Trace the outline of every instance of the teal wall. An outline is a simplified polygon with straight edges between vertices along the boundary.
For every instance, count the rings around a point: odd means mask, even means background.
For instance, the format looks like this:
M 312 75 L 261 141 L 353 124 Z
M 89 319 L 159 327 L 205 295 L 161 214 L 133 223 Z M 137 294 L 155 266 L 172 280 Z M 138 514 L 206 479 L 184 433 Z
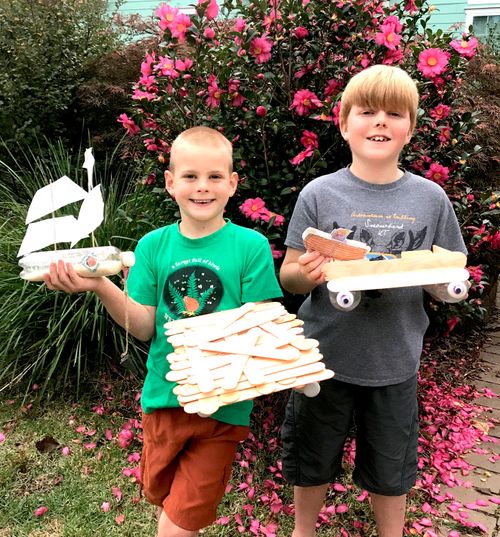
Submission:
M 191 5 L 197 3 L 197 0 L 125 0 L 125 1 L 119 10 L 120 13 L 126 16 L 138 14 L 146 18 L 151 17 L 156 9 L 162 2 L 179 8 L 187 8 Z M 110 10 L 114 8 L 114 2 L 112 0 L 108 2 Z
M 449 30 L 450 28 L 458 23 L 464 25 L 460 27 L 461 32 L 465 27 L 465 10 L 467 6 L 467 0 L 433 0 L 428 3 L 437 9 L 431 15 L 430 23 L 434 29 L 441 29 L 445 31 Z

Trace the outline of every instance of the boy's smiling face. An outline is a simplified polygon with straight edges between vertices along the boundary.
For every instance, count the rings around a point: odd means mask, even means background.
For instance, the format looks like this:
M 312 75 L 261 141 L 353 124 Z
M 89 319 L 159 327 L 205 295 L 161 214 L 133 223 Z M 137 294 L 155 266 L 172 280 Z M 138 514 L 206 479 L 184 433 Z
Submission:
M 365 166 L 370 165 L 394 165 L 397 169 L 397 163 L 402 149 L 411 140 L 412 128 L 409 113 L 395 110 L 376 110 L 366 106 L 353 105 L 345 121 L 340 123 L 340 127 L 342 135 L 349 145 L 352 153 L 353 163 L 361 163 Z
M 172 156 L 171 170 L 165 171 L 166 187 L 167 191 L 174 197 L 179 207 L 181 215 L 181 231 L 191 237 L 208 235 L 220 229 L 225 223 L 223 216 L 224 209 L 230 197 L 234 195 L 237 186 L 238 178 L 237 174 L 231 171 L 231 162 L 229 152 L 221 145 L 202 144 L 185 141 L 177 148 Z

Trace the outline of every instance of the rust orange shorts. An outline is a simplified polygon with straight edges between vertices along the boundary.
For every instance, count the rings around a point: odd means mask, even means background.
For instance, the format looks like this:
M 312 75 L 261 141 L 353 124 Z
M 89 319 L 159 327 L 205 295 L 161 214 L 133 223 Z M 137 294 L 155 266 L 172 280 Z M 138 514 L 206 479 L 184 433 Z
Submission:
M 142 420 L 143 432 L 143 450 L 141 460 L 142 482 L 144 494 L 150 502 L 163 508 L 170 520 L 181 528 L 192 531 L 206 527 L 216 519 L 216 512 L 231 474 L 232 465 L 238 444 L 248 436 L 249 428 L 245 426 L 236 426 L 186 413 L 180 408 L 159 409 L 150 414 L 143 414 Z

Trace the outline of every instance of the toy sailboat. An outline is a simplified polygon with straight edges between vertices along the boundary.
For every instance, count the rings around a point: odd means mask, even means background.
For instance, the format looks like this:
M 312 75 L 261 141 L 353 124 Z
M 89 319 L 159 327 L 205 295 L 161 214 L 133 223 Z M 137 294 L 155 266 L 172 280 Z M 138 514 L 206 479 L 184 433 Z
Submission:
M 44 275 L 48 273 L 50 264 L 58 260 L 63 260 L 72 264 L 77 273 L 85 277 L 107 276 L 119 273 L 124 267 L 132 266 L 135 260 L 133 252 L 122 252 L 113 246 L 62 250 L 40 251 L 45 247 L 63 242 L 70 242 L 70 249 L 79 241 L 93 233 L 104 219 L 104 205 L 100 185 L 93 186 L 92 176 L 95 163 L 91 147 L 85 151 L 83 168 L 87 168 L 88 182 L 88 190 L 83 189 L 68 177 L 64 176 L 37 191 L 34 196 L 26 218 L 27 230 L 18 253 L 19 264 L 23 269 L 19 277 L 31 281 L 42 281 Z M 78 218 L 67 216 L 54 217 L 54 213 L 61 208 L 82 200 Z M 51 218 L 39 220 L 51 213 Z

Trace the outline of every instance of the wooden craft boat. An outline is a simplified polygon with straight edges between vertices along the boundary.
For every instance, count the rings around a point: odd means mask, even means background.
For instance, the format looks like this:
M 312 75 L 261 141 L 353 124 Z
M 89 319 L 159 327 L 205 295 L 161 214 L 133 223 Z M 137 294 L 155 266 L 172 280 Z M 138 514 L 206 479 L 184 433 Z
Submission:
M 305 247 L 309 250 L 317 251 L 326 257 L 336 260 L 352 260 L 363 259 L 370 250 L 370 247 L 359 241 L 351 240 L 346 238 L 340 233 L 337 235 L 341 238 L 335 238 L 335 232 L 342 231 L 346 231 L 350 232 L 350 230 L 335 230 L 330 234 L 321 231 L 315 228 L 309 227 L 303 233 L 302 237 Z

